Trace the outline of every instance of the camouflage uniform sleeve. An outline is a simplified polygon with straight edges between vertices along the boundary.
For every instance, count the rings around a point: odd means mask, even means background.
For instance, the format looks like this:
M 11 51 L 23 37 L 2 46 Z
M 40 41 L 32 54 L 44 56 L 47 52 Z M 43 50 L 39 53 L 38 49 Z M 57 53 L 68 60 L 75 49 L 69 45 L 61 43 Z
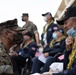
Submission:
M 0 75 L 2 75 L 3 74 L 4 75 L 3 73 L 7 74 L 5 73 L 13 75 L 13 67 L 11 61 L 11 60 L 5 49 L 5 45 L 4 47 L 3 43 L 0 42 Z
M 25 28 L 25 25 L 23 25 L 22 28 Z
M 34 34 L 38 32 L 37 26 L 34 24 L 33 25 L 33 30 Z

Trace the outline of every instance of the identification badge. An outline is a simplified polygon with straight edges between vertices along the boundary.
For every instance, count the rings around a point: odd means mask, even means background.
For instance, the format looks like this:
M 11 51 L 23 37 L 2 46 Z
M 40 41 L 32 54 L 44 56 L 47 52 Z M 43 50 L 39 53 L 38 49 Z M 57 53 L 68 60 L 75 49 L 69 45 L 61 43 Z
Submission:
M 48 31 L 52 31 L 51 27 Z

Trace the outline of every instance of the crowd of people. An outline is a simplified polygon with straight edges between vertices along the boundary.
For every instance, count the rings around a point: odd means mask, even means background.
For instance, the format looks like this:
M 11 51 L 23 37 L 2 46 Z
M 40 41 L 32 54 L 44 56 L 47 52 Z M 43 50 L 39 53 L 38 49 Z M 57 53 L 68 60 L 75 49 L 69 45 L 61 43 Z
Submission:
M 10 20 L 0 23 L 0 75 L 76 75 L 76 6 L 70 6 L 72 7 L 68 7 L 64 13 L 64 14 L 61 19 L 57 20 L 57 24 L 54 23 L 54 18 L 50 12 L 43 14 L 41 15 L 43 16 L 46 23 L 43 28 L 43 31 L 41 36 L 41 40 L 39 39 L 39 35 L 37 27 L 33 22 L 29 21 L 29 14 L 27 13 L 23 13 L 22 16 L 22 21 L 26 22 L 24 26 L 22 28 L 18 26 L 17 21 L 17 19 Z M 59 26 L 59 25 L 63 25 L 61 29 Z

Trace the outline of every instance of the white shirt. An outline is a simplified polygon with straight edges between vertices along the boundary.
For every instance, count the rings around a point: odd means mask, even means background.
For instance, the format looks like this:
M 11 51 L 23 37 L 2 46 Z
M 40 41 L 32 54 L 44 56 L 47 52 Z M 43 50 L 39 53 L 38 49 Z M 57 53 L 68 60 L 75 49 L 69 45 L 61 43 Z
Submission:
M 45 32 L 44 37 L 43 35 L 43 40 L 46 45 L 47 43 L 47 32 Z M 46 24 L 45 27 L 45 31 L 47 30 L 48 26 L 48 24 Z

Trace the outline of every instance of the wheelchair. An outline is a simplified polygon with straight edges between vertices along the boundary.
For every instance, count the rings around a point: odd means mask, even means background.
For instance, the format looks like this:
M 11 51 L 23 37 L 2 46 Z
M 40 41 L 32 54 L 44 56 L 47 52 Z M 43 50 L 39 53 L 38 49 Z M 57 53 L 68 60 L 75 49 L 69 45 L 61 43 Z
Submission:
M 24 68 L 22 68 L 21 73 L 21 75 L 30 75 L 32 63 L 32 57 L 26 59 L 26 63 Z

